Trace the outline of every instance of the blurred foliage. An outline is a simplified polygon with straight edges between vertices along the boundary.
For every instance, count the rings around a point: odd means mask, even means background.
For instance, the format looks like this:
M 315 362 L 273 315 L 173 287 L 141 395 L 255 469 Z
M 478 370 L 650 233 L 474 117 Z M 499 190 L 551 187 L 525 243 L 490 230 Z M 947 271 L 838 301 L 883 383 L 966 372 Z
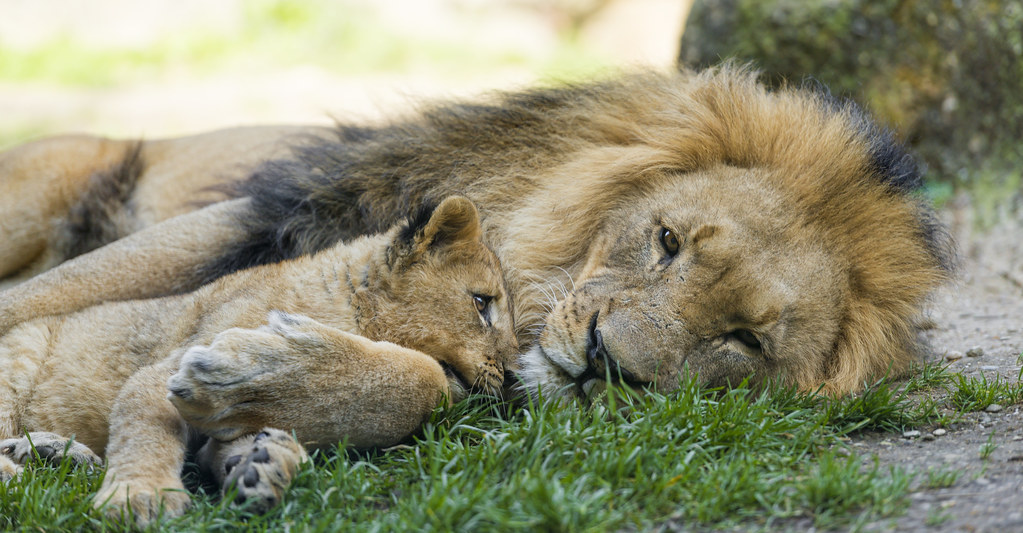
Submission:
M 551 54 L 536 54 L 496 40 L 467 44 L 461 35 L 410 34 L 393 24 L 366 2 L 338 0 L 253 0 L 244 2 L 238 25 L 233 27 L 211 27 L 200 24 L 135 46 L 90 45 L 62 34 L 28 48 L 6 45 L 0 34 L 0 82 L 36 82 L 78 87 L 103 87 L 142 82 L 158 82 L 168 77 L 196 78 L 219 74 L 313 65 L 332 73 L 347 75 L 386 72 L 408 72 L 423 68 L 448 76 L 492 70 L 502 66 L 521 67 L 544 75 L 571 78 L 607 68 L 607 59 L 584 49 L 567 36 Z
M 950 183 L 991 188 L 996 195 L 1018 186 L 1023 154 L 1023 14 L 1023 0 L 696 0 L 682 39 L 679 62 L 690 67 L 706 66 L 730 57 L 755 61 L 770 84 L 800 83 L 808 79 L 820 80 L 838 96 L 852 97 L 896 129 L 929 167 L 929 176 Z

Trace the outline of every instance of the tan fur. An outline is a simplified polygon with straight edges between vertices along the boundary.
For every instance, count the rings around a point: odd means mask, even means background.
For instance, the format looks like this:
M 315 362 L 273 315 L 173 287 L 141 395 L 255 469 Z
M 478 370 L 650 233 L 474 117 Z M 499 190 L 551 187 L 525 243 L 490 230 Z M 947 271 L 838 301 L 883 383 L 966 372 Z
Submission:
M 118 163 L 134 143 L 81 135 L 42 139 L 0 153 L 0 220 L 0 234 L 3 238 L 3 250 L 0 254 L 0 289 L 44 271 L 67 259 L 60 254 L 61 227 L 69 211 L 89 189 L 93 177 Z M 131 216 L 121 222 L 123 235 L 193 210 L 202 203 L 222 199 L 222 195 L 208 188 L 250 171 L 263 160 L 284 155 L 292 146 L 329 133 L 328 129 L 283 126 L 236 128 L 179 139 L 159 140 L 143 143 L 141 154 L 145 162 L 144 177 L 131 193 Z M 233 157 L 220 157 L 225 151 Z
M 3 237 L 3 251 L 0 255 L 0 278 L 10 277 L 24 269 L 33 274 L 51 267 L 59 261 L 47 247 L 47 237 L 55 219 L 67 213 L 69 208 L 83 192 L 88 183 L 88 178 L 95 169 L 111 166 L 123 157 L 127 143 L 82 136 L 66 136 L 46 139 L 16 147 L 0 154 L 0 188 L 4 191 L 0 198 L 0 233 Z M 34 261 L 38 266 L 28 267 Z
M 187 426 L 175 406 L 200 430 L 210 429 L 220 440 L 231 440 L 269 426 L 295 431 L 303 444 L 323 447 L 346 437 L 352 446 L 388 446 L 412 434 L 444 397 L 457 399 L 471 389 L 499 395 L 504 373 L 501 362 L 517 350 L 508 300 L 498 260 L 482 241 L 477 209 L 466 198 L 454 197 L 441 202 L 424 226 L 410 230 L 400 227 L 298 259 L 242 271 L 185 295 L 102 305 L 69 315 L 23 322 L 0 339 L 0 439 L 43 430 L 70 436 L 94 450 L 104 450 L 110 468 L 96 504 L 111 503 L 117 510 L 129 506 L 141 523 L 154 518 L 162 502 L 168 513 L 180 513 L 189 501 L 186 493 L 165 491 L 179 488 Z M 248 412 L 244 404 L 253 400 L 276 403 L 275 410 Z M 473 299 L 478 294 L 491 300 L 481 313 Z M 367 378 L 377 385 L 366 389 Z
M 914 325 L 928 294 L 948 277 L 951 253 L 914 197 L 890 184 L 874 159 L 877 139 L 862 127 L 864 119 L 820 96 L 799 90 L 767 91 L 747 69 L 728 66 L 698 74 L 637 74 L 588 86 L 563 103 L 556 92 L 499 97 L 483 103 L 505 111 L 474 118 L 463 108 L 432 110 L 401 123 L 403 130 L 382 132 L 383 140 L 358 146 L 370 155 L 329 186 L 301 175 L 293 182 L 308 189 L 307 201 L 330 205 L 332 194 L 355 193 L 368 227 L 427 198 L 463 193 L 481 209 L 485 233 L 507 270 L 520 343 L 531 348 L 518 363 L 526 390 L 588 395 L 601 387 L 591 371 L 625 370 L 630 380 L 672 390 L 687 367 L 713 383 L 735 383 L 753 373 L 757 382 L 770 378 L 836 394 L 852 393 L 877 376 L 902 373 L 919 352 Z M 211 262 L 226 245 L 245 240 L 232 222 L 250 209 L 247 199 L 181 216 L 59 267 L 0 295 L 0 329 L 39 314 L 68 311 L 105 299 L 165 293 L 187 283 L 187 273 Z M 332 225 L 353 222 L 304 218 L 279 222 L 298 226 L 296 250 L 309 252 Z M 657 233 L 665 226 L 686 239 L 675 260 L 661 262 Z M 595 315 L 605 348 L 594 352 L 590 325 Z M 736 336 L 758 334 L 765 350 L 751 350 Z M 415 154 L 397 156 L 414 139 Z M 226 149 L 220 156 L 227 162 L 239 156 Z M 149 244 L 174 241 L 180 249 Z M 351 184 L 367 184 L 364 189 L 344 189 Z M 161 266 L 139 257 L 159 257 Z
M 0 456 L 0 484 L 9 481 L 15 477 L 20 473 L 20 467 L 9 458 L 5 456 Z

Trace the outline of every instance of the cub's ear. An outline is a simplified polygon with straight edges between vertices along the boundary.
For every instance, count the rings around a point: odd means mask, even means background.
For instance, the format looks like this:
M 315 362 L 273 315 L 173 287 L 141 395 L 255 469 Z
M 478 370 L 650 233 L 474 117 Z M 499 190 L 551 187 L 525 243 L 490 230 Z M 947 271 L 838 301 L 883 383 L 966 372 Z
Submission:
M 423 228 L 421 235 L 417 235 L 420 246 L 437 247 L 463 242 L 477 241 L 481 236 L 481 230 L 479 214 L 474 204 L 466 198 L 461 196 L 451 196 L 442 201 L 436 208 Z
M 436 250 L 462 242 L 470 242 L 478 240 L 481 236 L 482 232 L 478 210 L 470 200 L 461 196 L 450 196 L 435 207 L 425 207 L 417 212 L 398 233 L 393 246 L 392 266 L 400 259 L 414 259 L 432 250 Z

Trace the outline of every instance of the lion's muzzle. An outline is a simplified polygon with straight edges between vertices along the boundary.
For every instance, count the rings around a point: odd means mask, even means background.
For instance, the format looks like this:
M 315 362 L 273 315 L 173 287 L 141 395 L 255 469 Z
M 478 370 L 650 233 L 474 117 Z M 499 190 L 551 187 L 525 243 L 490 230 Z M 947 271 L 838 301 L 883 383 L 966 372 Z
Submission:
M 597 326 L 598 312 L 591 317 L 588 333 L 588 340 L 586 352 L 587 368 L 575 379 L 580 390 L 588 382 L 593 379 L 604 379 L 616 383 L 622 383 L 634 387 L 640 387 L 648 383 L 637 378 L 635 374 L 620 365 L 617 359 L 609 353 L 603 341 L 603 335 Z

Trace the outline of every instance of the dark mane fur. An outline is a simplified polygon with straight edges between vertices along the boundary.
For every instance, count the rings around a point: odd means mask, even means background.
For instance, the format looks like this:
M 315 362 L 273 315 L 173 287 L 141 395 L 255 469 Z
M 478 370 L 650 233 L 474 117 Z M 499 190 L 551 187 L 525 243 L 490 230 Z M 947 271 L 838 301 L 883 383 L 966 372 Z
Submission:
M 623 137 L 621 124 L 643 110 L 643 94 L 634 103 L 628 93 L 651 85 L 652 99 L 663 97 L 665 80 L 686 80 L 644 73 L 591 83 L 496 94 L 477 103 L 443 103 L 424 107 L 417 115 L 376 128 L 337 126 L 337 140 L 321 141 L 295 148 L 292 157 L 268 162 L 232 190 L 233 196 L 252 198 L 252 208 L 237 221 L 249 231 L 250 239 L 224 250 L 219 260 L 207 266 L 203 276 L 208 280 L 242 268 L 314 252 L 341 240 L 385 229 L 422 206 L 453 194 L 465 194 L 481 181 L 498 175 L 504 180 L 527 179 L 531 171 L 561 164 L 583 145 L 602 146 L 640 144 L 641 137 Z M 875 177 L 890 186 L 894 194 L 910 194 L 922 185 L 918 166 L 887 130 L 877 126 L 855 105 L 835 99 L 825 92 L 814 91 L 834 113 L 847 116 L 851 127 L 868 144 Z M 942 265 L 952 262 L 947 236 L 930 215 L 922 211 L 920 232 Z
M 877 123 L 858 105 L 851 100 L 836 97 L 821 83 L 811 80 L 804 84 L 804 90 L 815 92 L 835 111 L 846 114 L 855 129 L 867 144 L 871 160 L 871 169 L 874 176 L 883 183 L 889 186 L 898 194 L 911 195 L 920 193 L 923 186 L 923 171 L 920 164 L 896 138 L 890 129 Z M 946 227 L 937 218 L 929 208 L 921 204 L 918 208 L 918 219 L 921 236 L 931 254 L 945 271 L 953 274 L 958 268 L 956 246 Z
M 376 128 L 337 127 L 337 140 L 315 142 L 294 149 L 292 158 L 268 161 L 246 179 L 231 188 L 230 196 L 252 198 L 252 209 L 237 221 L 250 232 L 249 240 L 225 250 L 219 261 L 207 266 L 203 276 L 207 281 L 240 269 L 310 253 L 355 236 L 385 230 L 406 215 L 426 204 L 463 191 L 481 178 L 504 172 L 528 172 L 530 165 L 553 163 L 568 153 L 565 139 L 558 139 L 570 124 L 553 124 L 546 114 L 553 109 L 585 105 L 579 98 L 596 90 L 592 86 L 532 90 L 498 96 L 497 104 L 442 104 L 425 107 L 417 118 Z M 537 145 L 536 138 L 545 136 L 546 141 Z M 508 160 L 518 163 L 509 170 Z
M 844 113 L 849 117 L 853 127 L 868 144 L 873 163 L 873 171 L 880 180 L 903 192 L 912 192 L 922 187 L 921 169 L 915 159 L 895 137 L 891 130 L 878 124 L 857 104 L 852 100 L 834 95 L 826 85 L 813 78 L 807 78 L 802 83 L 801 90 L 815 94 L 828 108 L 837 113 Z
M 438 204 L 430 202 L 423 205 L 416 209 L 415 213 L 407 218 L 397 237 L 398 240 L 406 243 L 411 244 L 418 232 L 422 231 L 430 220 Z

